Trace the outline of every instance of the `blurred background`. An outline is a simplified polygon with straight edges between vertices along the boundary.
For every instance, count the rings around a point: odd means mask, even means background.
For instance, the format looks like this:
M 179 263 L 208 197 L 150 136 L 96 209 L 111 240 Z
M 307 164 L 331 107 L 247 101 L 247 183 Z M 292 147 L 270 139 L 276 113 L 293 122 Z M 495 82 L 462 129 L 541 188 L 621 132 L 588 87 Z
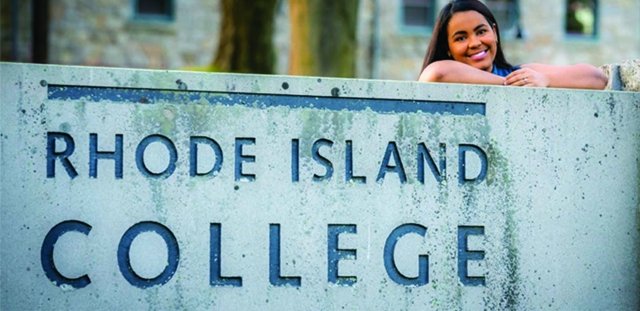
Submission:
M 437 13 L 449 0 L 0 0 L 1 61 L 159 69 L 286 74 L 399 80 L 417 80 Z M 640 0 L 485 0 L 497 18 L 507 59 L 514 64 L 533 62 L 556 64 L 590 63 L 597 66 L 640 57 Z

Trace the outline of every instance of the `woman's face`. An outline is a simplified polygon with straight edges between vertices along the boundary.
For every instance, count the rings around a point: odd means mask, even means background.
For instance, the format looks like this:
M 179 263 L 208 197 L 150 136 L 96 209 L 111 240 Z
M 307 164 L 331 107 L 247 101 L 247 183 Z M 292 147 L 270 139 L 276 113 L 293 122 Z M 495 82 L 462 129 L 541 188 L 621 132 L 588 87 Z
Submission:
M 464 11 L 453 14 L 448 24 L 447 30 L 449 50 L 451 57 L 455 60 L 485 71 L 491 72 L 497 49 L 497 35 L 494 27 L 488 23 L 487 19 L 481 14 L 475 11 Z

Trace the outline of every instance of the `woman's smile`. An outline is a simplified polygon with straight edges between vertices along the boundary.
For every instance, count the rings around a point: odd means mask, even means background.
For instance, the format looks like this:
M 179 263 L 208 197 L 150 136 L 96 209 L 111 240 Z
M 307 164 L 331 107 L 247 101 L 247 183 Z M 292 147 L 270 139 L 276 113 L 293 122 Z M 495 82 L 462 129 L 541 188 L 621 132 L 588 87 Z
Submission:
M 474 54 L 469 55 L 469 59 L 470 58 L 475 61 L 480 61 L 484 59 L 488 54 L 487 50 L 483 50 Z

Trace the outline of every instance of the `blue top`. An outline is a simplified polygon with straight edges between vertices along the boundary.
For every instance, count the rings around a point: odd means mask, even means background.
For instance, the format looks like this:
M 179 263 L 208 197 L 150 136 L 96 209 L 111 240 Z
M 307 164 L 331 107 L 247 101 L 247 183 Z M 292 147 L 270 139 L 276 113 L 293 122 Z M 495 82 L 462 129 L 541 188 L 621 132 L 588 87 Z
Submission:
M 498 65 L 494 65 L 492 71 L 493 74 L 503 77 L 505 77 L 514 71 L 520 69 L 520 66 L 513 66 L 509 68 L 501 67 L 496 66 Z

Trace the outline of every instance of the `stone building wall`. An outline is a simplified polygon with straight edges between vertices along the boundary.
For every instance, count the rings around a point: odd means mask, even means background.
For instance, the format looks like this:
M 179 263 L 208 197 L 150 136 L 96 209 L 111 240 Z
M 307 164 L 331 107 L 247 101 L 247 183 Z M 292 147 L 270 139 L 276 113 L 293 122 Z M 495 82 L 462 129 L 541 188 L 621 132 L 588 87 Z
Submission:
M 213 56 L 215 45 L 218 39 L 218 30 L 220 17 L 216 1 L 176 1 L 174 21 L 151 20 L 136 20 L 133 15 L 132 0 L 98 0 L 84 1 L 62 0 L 51 6 L 50 29 L 50 62 L 64 64 L 79 63 L 85 65 L 118 66 L 140 68 L 162 68 L 177 69 L 189 66 L 197 66 L 209 63 Z
M 49 36 L 49 63 L 163 69 L 190 69 L 207 67 L 213 59 L 217 45 L 221 18 L 218 0 L 175 1 L 175 16 L 172 22 L 134 20 L 132 0 L 51 0 Z M 567 38 L 564 33 L 564 1 L 545 2 L 543 7 L 537 0 L 519 0 L 521 20 L 524 37 L 520 39 L 503 38 L 503 45 L 508 58 L 513 63 L 541 62 L 553 64 L 590 63 L 596 66 L 640 58 L 640 0 L 600 0 L 599 35 L 593 39 Z M 402 31 L 400 24 L 401 0 L 360 0 L 358 31 L 357 76 L 363 78 L 413 80 L 417 78 L 431 33 L 407 33 Z M 277 10 L 275 42 L 278 53 L 276 73 L 287 74 L 289 46 L 288 1 L 282 0 Z M 17 48 L 18 56 L 12 60 L 27 62 L 31 59 L 30 1 L 17 1 L 19 5 Z M 8 1 L 4 1 L 2 9 L 2 59 L 6 61 L 11 29 L 7 29 L 11 10 L 6 8 Z M 438 10 L 449 0 L 437 0 Z
M 373 78 L 388 79 L 413 80 L 417 79 L 428 41 L 428 37 L 426 33 L 421 35 L 411 34 L 404 34 L 400 28 L 400 9 L 401 1 L 365 0 L 361 0 L 361 6 L 369 6 L 374 7 L 377 3 L 379 14 L 377 21 L 373 20 L 377 17 L 373 14 L 366 16 L 361 15 L 361 19 L 368 18 L 367 25 L 360 24 L 359 32 L 365 33 L 364 37 L 373 38 L 377 37 L 377 48 L 374 40 L 367 41 L 368 47 L 361 44 L 361 48 L 377 50 L 379 63 L 377 72 L 369 72 L 369 77 Z M 370 31 L 374 30 L 376 23 L 378 35 L 365 35 Z
M 640 26 L 640 1 L 634 0 L 598 0 L 600 13 L 598 35 L 592 39 L 585 38 L 581 39 L 567 37 L 564 33 L 564 1 L 545 2 L 545 6 L 541 7 L 538 1 L 521 1 L 521 12 L 525 33 L 525 39 L 508 42 L 507 51 L 514 63 L 539 62 L 554 64 L 566 64 L 580 62 L 585 62 L 597 65 L 619 62 L 626 59 L 640 58 L 640 37 L 638 33 Z

